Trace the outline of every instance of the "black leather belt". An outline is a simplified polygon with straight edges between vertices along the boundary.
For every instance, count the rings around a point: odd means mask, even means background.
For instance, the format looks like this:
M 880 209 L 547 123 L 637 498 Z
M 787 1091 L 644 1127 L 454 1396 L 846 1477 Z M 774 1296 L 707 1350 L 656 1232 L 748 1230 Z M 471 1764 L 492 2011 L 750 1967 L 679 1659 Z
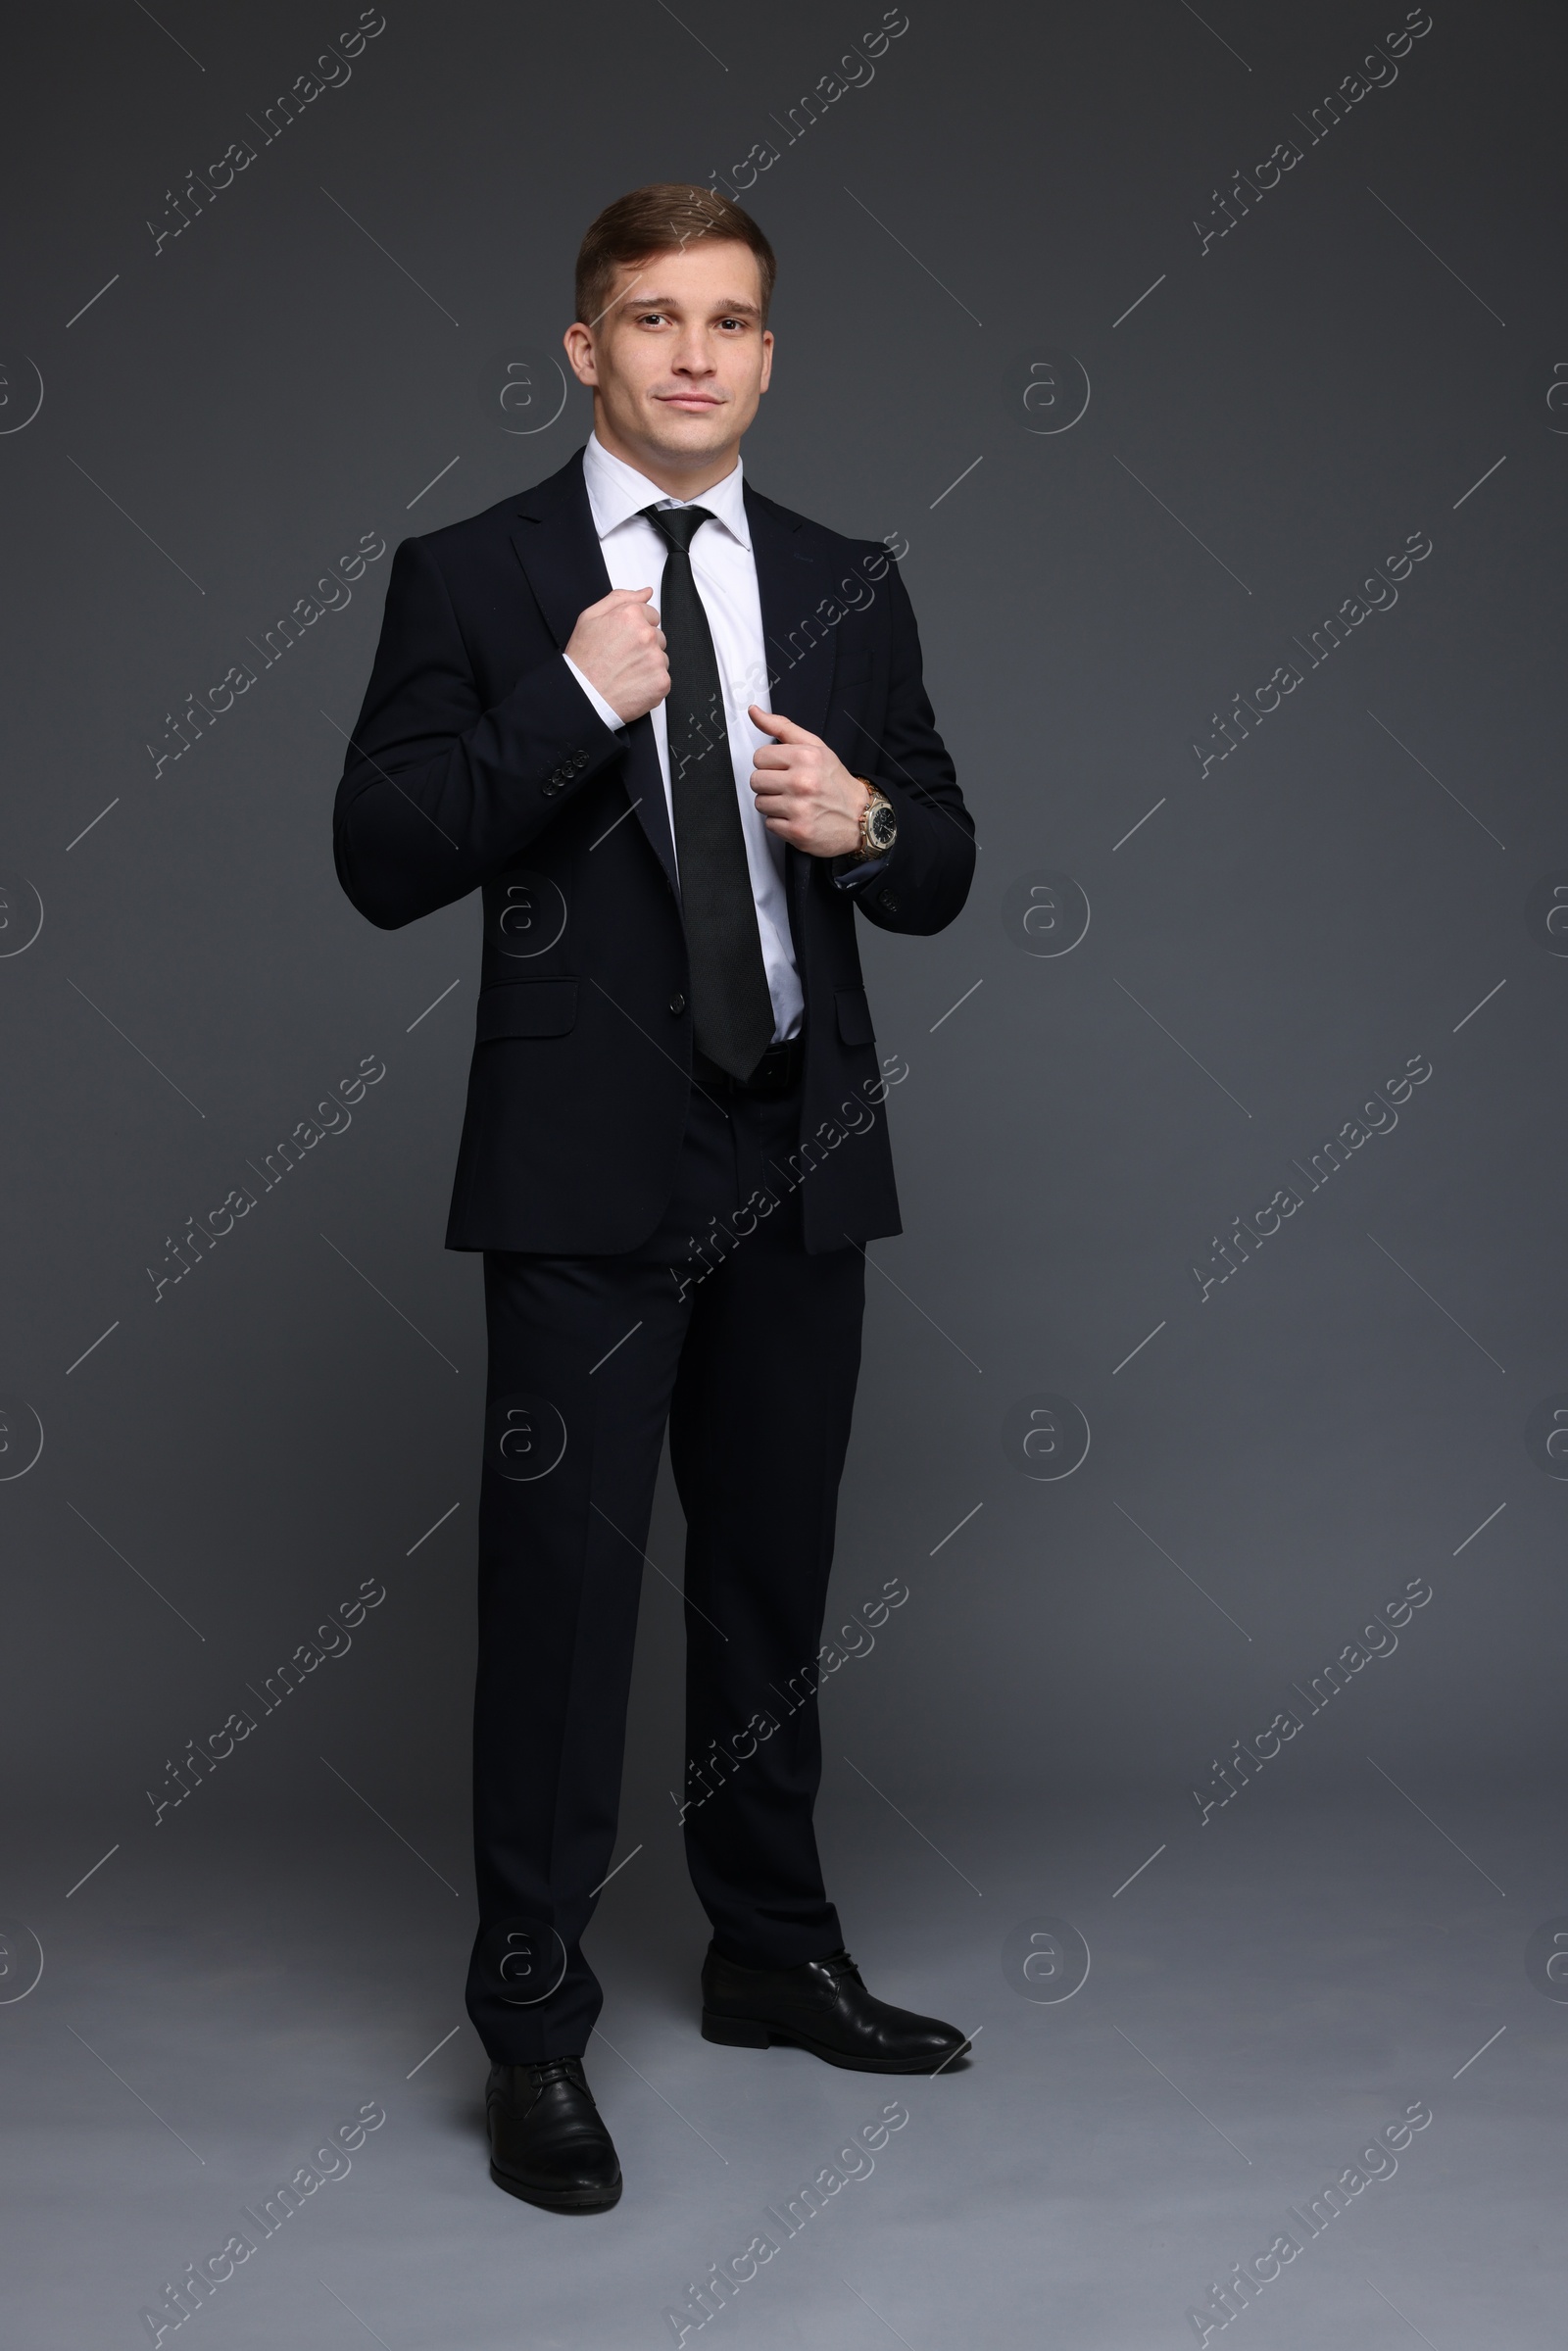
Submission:
M 710 1093 L 736 1092 L 775 1099 L 792 1091 L 799 1082 L 804 1062 L 804 1033 L 768 1049 L 749 1076 L 738 1080 L 695 1048 L 693 1058 L 693 1079 Z

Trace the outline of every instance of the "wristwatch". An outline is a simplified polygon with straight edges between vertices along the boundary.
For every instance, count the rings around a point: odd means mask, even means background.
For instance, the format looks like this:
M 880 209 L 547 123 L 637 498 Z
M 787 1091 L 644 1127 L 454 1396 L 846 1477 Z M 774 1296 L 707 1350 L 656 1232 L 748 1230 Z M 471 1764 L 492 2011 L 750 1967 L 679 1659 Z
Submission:
M 858 857 L 862 860 L 884 856 L 893 848 L 897 835 L 897 821 L 892 802 L 867 778 L 858 775 L 857 779 L 865 786 L 868 797 L 860 817 Z

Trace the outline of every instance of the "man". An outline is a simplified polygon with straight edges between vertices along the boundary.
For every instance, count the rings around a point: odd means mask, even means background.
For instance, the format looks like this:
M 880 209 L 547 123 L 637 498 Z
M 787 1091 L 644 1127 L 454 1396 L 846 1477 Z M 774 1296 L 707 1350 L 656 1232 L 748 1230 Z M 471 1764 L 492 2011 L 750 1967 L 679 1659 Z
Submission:
M 474 1807 L 479 1915 L 466 2004 L 488 2052 L 491 2178 L 546 2210 L 604 2211 L 619 2198 L 621 2173 L 581 2066 L 602 1995 L 579 1943 L 612 1864 L 642 1559 L 665 1423 L 688 1531 L 686 1856 L 713 1933 L 702 1979 L 704 2035 L 742 2048 L 793 2042 L 841 2067 L 935 2072 L 968 2048 L 956 2029 L 875 2001 L 858 1978 L 823 1886 L 810 1817 L 821 1769 L 814 1678 L 860 1345 L 864 1243 L 901 1230 L 881 1104 L 887 1092 L 858 963 L 855 910 L 887 931 L 934 933 L 958 914 L 973 873 L 973 831 L 924 692 L 913 612 L 886 547 L 840 538 L 745 486 L 737 451 L 770 377 L 773 252 L 751 218 L 711 189 L 653 185 L 611 204 L 584 238 L 565 351 L 595 403 L 588 446 L 534 490 L 397 550 L 374 669 L 335 803 L 335 857 L 344 890 L 370 921 L 391 929 L 482 889 L 485 941 L 473 1062 L 446 1246 L 483 1251 L 490 1367 L 481 1495 Z

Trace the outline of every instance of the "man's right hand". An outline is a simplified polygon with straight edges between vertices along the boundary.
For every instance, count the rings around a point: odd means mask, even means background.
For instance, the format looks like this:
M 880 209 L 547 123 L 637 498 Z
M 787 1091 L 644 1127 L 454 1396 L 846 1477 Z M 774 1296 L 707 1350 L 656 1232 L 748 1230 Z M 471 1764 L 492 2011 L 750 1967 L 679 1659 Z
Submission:
M 626 724 L 640 717 L 665 699 L 671 685 L 663 636 L 650 587 L 634 590 L 614 590 L 579 614 L 565 652 Z

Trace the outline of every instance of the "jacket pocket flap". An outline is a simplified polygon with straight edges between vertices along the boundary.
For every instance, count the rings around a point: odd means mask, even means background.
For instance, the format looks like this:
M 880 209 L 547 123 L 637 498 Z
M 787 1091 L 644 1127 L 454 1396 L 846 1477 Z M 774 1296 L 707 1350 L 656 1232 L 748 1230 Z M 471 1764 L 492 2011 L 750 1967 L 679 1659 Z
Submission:
M 848 1046 L 869 1045 L 875 1042 L 875 1032 L 864 988 L 836 990 L 837 1020 L 841 1040 Z
M 579 982 L 571 977 L 496 983 L 480 991 L 476 1018 L 476 1044 L 511 1037 L 543 1037 L 567 1033 L 576 1025 Z

